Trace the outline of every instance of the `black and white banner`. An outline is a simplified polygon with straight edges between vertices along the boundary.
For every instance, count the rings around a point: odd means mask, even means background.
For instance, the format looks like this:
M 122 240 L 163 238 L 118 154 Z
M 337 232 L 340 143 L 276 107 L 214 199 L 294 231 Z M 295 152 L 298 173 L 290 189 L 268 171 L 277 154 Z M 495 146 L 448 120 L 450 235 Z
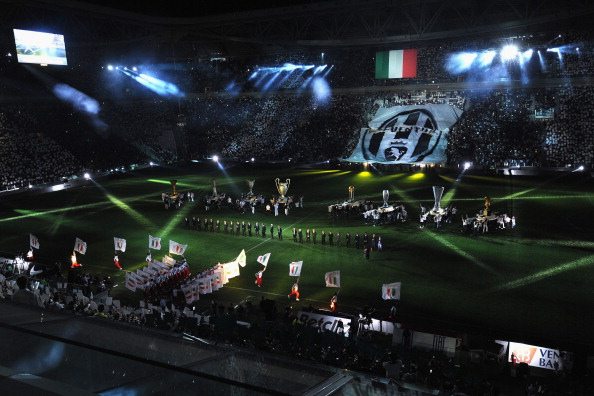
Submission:
M 411 163 L 415 164 L 426 163 L 440 164 L 446 162 L 447 135 L 462 114 L 462 110 L 448 104 L 425 104 L 385 107 L 379 108 L 366 128 L 362 128 L 357 146 L 347 161 L 353 162 L 404 163 Z

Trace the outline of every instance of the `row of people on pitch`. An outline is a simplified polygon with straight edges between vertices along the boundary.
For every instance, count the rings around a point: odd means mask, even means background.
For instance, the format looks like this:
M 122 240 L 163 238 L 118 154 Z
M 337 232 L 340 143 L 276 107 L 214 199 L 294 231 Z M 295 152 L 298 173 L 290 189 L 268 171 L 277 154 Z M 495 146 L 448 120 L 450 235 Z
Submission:
M 357 249 L 364 247 L 379 251 L 383 250 L 383 243 L 380 236 L 375 234 L 370 235 L 366 232 L 361 236 L 357 232 L 352 239 L 351 234 L 347 232 L 345 235 L 345 247 L 351 247 L 351 242 L 353 239 L 353 246 Z M 316 229 L 305 229 L 305 240 L 304 238 L 304 234 L 302 229 L 293 228 L 292 234 L 294 242 L 304 243 L 302 242 L 317 244 L 318 236 Z M 342 235 L 338 232 L 334 235 L 332 231 L 327 233 L 323 230 L 321 233 L 321 244 L 325 246 L 325 244 L 341 246 L 342 244 Z
M 205 219 L 201 222 L 200 218 L 193 217 L 189 219 L 185 217 L 186 228 L 215 232 L 220 232 L 222 231 L 227 234 L 247 236 L 260 236 L 265 237 L 268 235 L 266 230 L 269 230 L 269 235 L 273 240 L 276 232 L 278 239 L 283 240 L 283 230 L 282 226 L 278 225 L 275 228 L 274 224 L 270 224 L 270 228 L 263 222 L 261 223 L 255 222 L 253 226 L 251 222 L 228 221 L 224 220 L 221 224 L 221 220 Z

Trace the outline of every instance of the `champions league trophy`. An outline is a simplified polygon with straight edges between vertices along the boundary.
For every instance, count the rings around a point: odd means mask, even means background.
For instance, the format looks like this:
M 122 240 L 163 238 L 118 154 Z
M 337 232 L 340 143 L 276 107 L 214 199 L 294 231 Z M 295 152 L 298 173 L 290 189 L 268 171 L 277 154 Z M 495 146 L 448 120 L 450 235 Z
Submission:
M 249 187 L 249 191 L 247 195 L 249 196 L 253 196 L 253 187 L 255 183 L 255 180 L 247 180 L 248 185 Z
M 389 206 L 388 199 L 389 201 L 389 190 L 383 190 L 382 194 L 383 200 L 383 207 L 385 208 Z
M 275 181 L 278 193 L 280 194 L 279 201 L 280 202 L 286 202 L 286 199 L 287 200 L 285 196 L 289 188 L 290 183 L 290 179 L 286 179 L 286 182 L 280 182 L 280 178 L 276 178 Z
M 352 185 L 351 184 L 348 188 L 349 198 L 348 197 L 348 202 L 353 202 L 354 200 L 354 195 L 355 187 Z
M 444 190 L 444 186 L 433 186 L 434 203 L 434 207 L 431 210 L 431 214 L 436 215 L 443 215 L 445 212 L 445 210 L 441 208 L 440 204 Z

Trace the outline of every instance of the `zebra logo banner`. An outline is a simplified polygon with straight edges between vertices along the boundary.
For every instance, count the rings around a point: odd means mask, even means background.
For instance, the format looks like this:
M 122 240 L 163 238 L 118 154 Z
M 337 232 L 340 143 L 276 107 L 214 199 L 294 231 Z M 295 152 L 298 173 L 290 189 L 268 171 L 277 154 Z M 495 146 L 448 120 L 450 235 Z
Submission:
M 428 163 L 441 164 L 446 162 L 447 135 L 452 127 L 458 120 L 462 114 L 462 110 L 448 104 L 427 104 L 425 105 L 414 105 L 383 107 L 379 108 L 366 128 L 362 128 L 357 146 L 347 161 L 354 162 L 401 163 Z

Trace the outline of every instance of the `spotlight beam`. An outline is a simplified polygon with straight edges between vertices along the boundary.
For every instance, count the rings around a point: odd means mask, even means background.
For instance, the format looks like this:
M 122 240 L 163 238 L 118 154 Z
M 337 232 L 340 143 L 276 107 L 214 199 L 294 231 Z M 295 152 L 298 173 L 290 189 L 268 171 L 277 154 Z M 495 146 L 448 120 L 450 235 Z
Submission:
M 506 283 L 491 289 L 490 292 L 504 291 L 518 288 L 541 281 L 541 280 L 561 274 L 565 272 L 570 271 L 590 266 L 594 264 L 594 255 L 589 255 L 589 256 L 581 258 L 550 268 L 535 273 Z

